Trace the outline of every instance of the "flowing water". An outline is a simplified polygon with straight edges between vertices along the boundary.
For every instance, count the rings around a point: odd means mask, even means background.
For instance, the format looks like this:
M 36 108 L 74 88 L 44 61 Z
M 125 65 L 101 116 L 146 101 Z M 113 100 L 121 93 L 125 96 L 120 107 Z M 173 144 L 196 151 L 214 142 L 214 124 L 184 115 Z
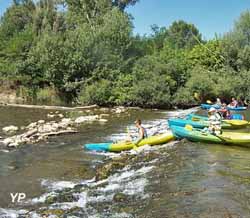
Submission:
M 19 217 L 98 217 L 102 218 L 106 217 L 173 218 L 193 218 L 204 217 L 219 218 L 250 217 L 250 149 L 247 148 L 197 143 L 193 143 L 186 141 L 174 142 L 164 145 L 141 149 L 124 154 L 98 153 L 86 151 L 81 146 L 86 143 L 111 141 L 123 139 L 126 135 L 126 126 L 133 127 L 133 122 L 138 116 L 142 119 L 150 134 L 166 131 L 167 127 L 166 119 L 170 117 L 184 116 L 196 109 L 180 111 L 133 110 L 120 115 L 110 115 L 106 124 L 92 123 L 82 125 L 78 134 L 50 138 L 47 142 L 43 142 L 33 145 L 24 145 L 17 149 L 9 150 L 0 146 L 0 218 Z M 5 126 L 10 125 L 24 126 L 34 121 L 47 118 L 48 111 L 44 110 L 0 107 L 0 129 Z M 96 171 L 99 167 L 110 162 L 112 158 L 118 160 L 124 156 L 130 158 L 121 168 L 100 181 L 95 179 Z M 26 199 L 21 203 L 12 203 L 10 193 L 26 193 Z M 2 131 L 1 136 L 6 137 Z M 54 199 L 51 203 L 48 199 Z

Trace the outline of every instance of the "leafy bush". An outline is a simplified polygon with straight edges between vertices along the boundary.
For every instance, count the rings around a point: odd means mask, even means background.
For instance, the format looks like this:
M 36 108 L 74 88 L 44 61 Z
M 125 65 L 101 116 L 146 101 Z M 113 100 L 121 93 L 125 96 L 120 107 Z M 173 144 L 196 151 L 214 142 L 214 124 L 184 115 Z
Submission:
M 111 102 L 112 90 L 112 86 L 110 81 L 106 80 L 101 80 L 99 81 L 98 81 L 89 85 L 85 85 L 80 92 L 78 97 L 79 101 L 79 103 L 84 104 L 91 104 L 106 105 L 110 103 Z

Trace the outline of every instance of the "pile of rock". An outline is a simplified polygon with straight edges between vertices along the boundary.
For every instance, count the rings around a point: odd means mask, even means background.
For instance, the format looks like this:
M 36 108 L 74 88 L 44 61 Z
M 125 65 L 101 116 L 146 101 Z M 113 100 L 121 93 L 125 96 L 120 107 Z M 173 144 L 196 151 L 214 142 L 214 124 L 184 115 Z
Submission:
M 62 118 L 65 116 L 63 114 L 58 111 L 54 112 L 56 113 L 51 112 L 48 114 L 47 115 L 48 118 Z
M 10 137 L 6 138 L 2 141 L 5 146 L 12 147 L 16 147 L 22 144 L 31 143 L 35 143 L 40 141 L 45 140 L 50 136 L 64 134 L 75 133 L 78 131 L 73 127 L 73 123 L 71 119 L 65 119 L 65 118 L 58 122 L 53 121 L 47 122 L 43 121 L 45 120 L 40 120 L 36 122 L 30 124 L 26 127 L 25 128 L 26 131 L 24 133 Z
M 116 114 L 118 114 L 125 113 L 127 110 L 128 109 L 122 106 L 114 108 L 112 110 L 110 110 Z
M 19 145 L 29 143 L 36 143 L 40 141 L 46 140 L 49 136 L 62 134 L 75 133 L 77 132 L 77 127 L 84 123 L 99 122 L 100 124 L 104 124 L 109 120 L 105 119 L 111 115 L 104 112 L 111 112 L 119 115 L 119 114 L 127 112 L 129 108 L 121 107 L 117 107 L 110 110 L 109 108 L 98 109 L 99 111 L 104 113 L 97 115 L 92 115 L 80 116 L 76 118 L 64 118 L 64 115 L 58 111 L 48 113 L 47 116 L 49 118 L 58 118 L 62 120 L 56 121 L 49 121 L 41 120 L 32 123 L 25 127 L 20 128 L 25 131 L 21 134 L 16 135 L 3 139 L 2 142 L 5 146 L 12 147 L 16 147 Z M 17 127 L 12 125 L 2 128 L 3 132 L 7 134 L 11 134 L 15 133 L 20 129 Z
M 100 115 L 96 115 L 82 116 L 78 117 L 75 119 L 68 118 L 64 118 L 57 122 L 55 121 L 51 121 L 47 122 L 44 120 L 40 120 L 36 122 L 31 123 L 27 126 L 23 128 L 25 131 L 24 133 L 3 139 L 2 142 L 5 146 L 12 147 L 16 147 L 22 144 L 33 143 L 37 143 L 37 142 L 46 140 L 49 136 L 59 135 L 62 134 L 77 133 L 76 127 L 80 125 L 80 124 L 87 123 L 95 121 L 97 121 L 101 123 L 105 123 L 109 120 L 103 119 L 104 115 L 104 114 Z M 8 126 L 3 128 L 4 133 L 12 133 L 17 132 L 19 128 L 15 126 Z
M 104 123 L 108 121 L 107 119 L 103 119 L 102 116 L 103 118 L 103 114 L 99 115 L 93 115 L 85 116 L 81 116 L 77 118 L 76 118 L 74 122 L 77 124 L 87 123 L 95 121 L 104 122 Z

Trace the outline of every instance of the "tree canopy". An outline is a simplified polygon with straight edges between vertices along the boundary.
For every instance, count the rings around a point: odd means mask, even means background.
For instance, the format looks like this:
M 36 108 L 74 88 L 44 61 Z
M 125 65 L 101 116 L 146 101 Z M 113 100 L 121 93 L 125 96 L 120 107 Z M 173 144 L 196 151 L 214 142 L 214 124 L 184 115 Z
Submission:
M 171 107 L 175 105 L 184 106 L 200 103 L 193 96 L 195 92 L 199 96 L 201 101 L 208 98 L 212 99 L 218 96 L 226 101 L 232 96 L 240 98 L 250 98 L 248 81 L 250 81 L 250 11 L 244 11 L 235 23 L 234 28 L 222 36 L 207 41 L 203 39 L 201 34 L 196 26 L 181 20 L 173 22 L 169 27 L 160 27 L 152 24 L 152 34 L 141 36 L 133 34 L 133 20 L 126 9 L 136 4 L 139 0 L 15 0 L 0 19 L 0 73 L 2 84 L 6 83 L 11 84 L 19 95 L 30 101 L 39 103 L 39 99 L 51 99 L 51 93 L 61 99 L 63 103 L 111 105 L 138 105 L 144 107 Z

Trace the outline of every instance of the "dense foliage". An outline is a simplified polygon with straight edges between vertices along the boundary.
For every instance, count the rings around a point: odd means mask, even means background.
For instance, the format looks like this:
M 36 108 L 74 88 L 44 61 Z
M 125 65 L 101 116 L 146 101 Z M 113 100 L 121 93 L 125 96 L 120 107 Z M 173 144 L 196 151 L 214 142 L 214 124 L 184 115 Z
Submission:
M 236 22 L 232 31 L 219 38 L 217 37 L 208 41 L 204 41 L 199 31 L 195 26 L 184 21 L 176 21 L 168 28 L 152 25 L 152 34 L 148 36 L 134 36 L 132 18 L 126 11 L 127 7 L 136 4 L 138 0 L 28 0 L 15 0 L 2 17 L 0 23 L 0 72 L 1 84 L 7 83 L 12 84 L 18 93 L 24 95 L 28 100 L 51 104 L 60 102 L 69 103 L 109 105 L 124 105 L 148 107 L 157 107 L 188 106 L 208 99 L 213 99 L 217 96 L 227 101 L 232 96 L 240 98 L 250 98 L 250 11 L 244 12 Z

